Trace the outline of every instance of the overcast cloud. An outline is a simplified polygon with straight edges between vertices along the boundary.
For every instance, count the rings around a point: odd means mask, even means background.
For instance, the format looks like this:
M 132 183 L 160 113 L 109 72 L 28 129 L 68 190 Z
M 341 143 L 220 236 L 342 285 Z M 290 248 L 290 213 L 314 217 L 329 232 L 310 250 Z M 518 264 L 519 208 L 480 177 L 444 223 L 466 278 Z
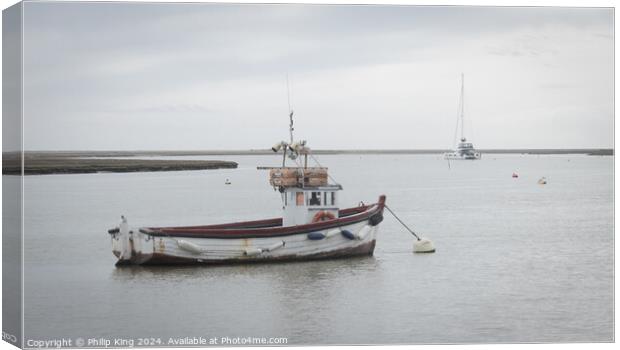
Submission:
M 613 13 L 612 9 L 280 5 L 104 3 L 25 3 L 24 46 L 25 148 L 31 150 L 61 150 L 246 149 L 265 148 L 288 135 L 286 73 L 290 76 L 291 100 L 296 117 L 296 136 L 308 139 L 311 147 L 319 149 L 404 149 L 450 148 L 453 143 L 461 72 L 465 73 L 466 99 L 466 134 L 478 148 L 581 148 L 613 146 Z

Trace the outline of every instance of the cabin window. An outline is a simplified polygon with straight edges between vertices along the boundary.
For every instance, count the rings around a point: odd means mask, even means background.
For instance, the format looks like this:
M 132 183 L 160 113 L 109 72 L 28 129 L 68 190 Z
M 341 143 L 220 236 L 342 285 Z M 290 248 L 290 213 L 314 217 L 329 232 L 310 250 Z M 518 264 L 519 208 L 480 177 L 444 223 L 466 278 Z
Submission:
M 309 205 L 314 206 L 321 205 L 321 192 L 313 192 L 312 191 L 311 196 L 309 199 Z
M 303 206 L 304 204 L 304 193 L 302 192 L 296 192 L 296 205 L 299 206 Z
M 335 192 L 331 192 L 331 205 L 335 205 Z
M 328 203 L 327 192 L 323 192 L 323 201 L 324 205 L 328 205 L 329 201 Z

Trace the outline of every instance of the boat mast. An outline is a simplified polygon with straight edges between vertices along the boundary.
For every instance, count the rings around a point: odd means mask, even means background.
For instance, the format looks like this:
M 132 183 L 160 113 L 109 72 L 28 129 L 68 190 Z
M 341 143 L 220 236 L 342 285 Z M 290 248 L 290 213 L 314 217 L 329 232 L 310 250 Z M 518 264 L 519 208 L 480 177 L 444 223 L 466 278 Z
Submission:
M 289 128 L 290 134 L 290 145 L 293 145 L 294 141 L 293 136 L 293 129 L 294 131 L 293 122 L 293 116 L 294 112 L 291 107 L 290 98 L 290 92 L 289 81 L 288 72 L 287 74 L 287 98 L 289 114 L 290 122 Z
M 461 76 L 462 80 L 461 89 L 461 103 L 460 107 L 461 123 L 461 141 L 463 142 L 465 141 L 464 134 L 464 75 L 462 72 Z
M 289 146 L 292 152 L 297 152 L 299 151 L 297 147 L 300 146 L 295 144 L 293 135 L 294 127 L 293 117 L 294 113 L 293 109 L 291 107 L 290 96 L 290 92 L 289 77 L 287 72 L 287 98 L 289 114 L 290 124 L 289 123 L 290 141 Z M 302 152 L 304 155 L 304 168 L 307 168 L 308 160 L 308 154 L 306 149 Z M 303 150 L 305 147 L 305 141 L 302 141 L 301 146 Z M 286 150 L 284 151 L 285 155 L 286 155 Z M 284 162 L 283 165 L 284 168 Z
M 287 90 L 287 99 L 289 115 L 290 124 L 289 125 L 290 140 L 289 144 L 287 144 L 283 141 L 281 142 L 283 154 L 282 166 L 284 169 L 286 161 L 287 153 L 289 150 L 289 146 L 290 148 L 293 144 L 293 129 L 294 131 L 293 122 L 293 110 L 291 109 L 290 96 L 289 78 L 287 72 L 286 76 Z

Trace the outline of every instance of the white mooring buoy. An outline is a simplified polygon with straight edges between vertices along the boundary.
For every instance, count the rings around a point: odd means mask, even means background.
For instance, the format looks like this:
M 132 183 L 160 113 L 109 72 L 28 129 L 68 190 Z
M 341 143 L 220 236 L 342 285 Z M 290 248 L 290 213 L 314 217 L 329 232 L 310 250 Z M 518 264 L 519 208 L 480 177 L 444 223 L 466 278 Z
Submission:
M 385 204 L 385 207 L 403 227 L 409 231 L 416 239 L 413 246 L 413 253 L 435 253 L 435 248 L 432 242 L 428 239 L 420 237 L 414 232 Z
M 420 239 L 415 241 L 413 247 L 413 252 L 416 253 L 433 253 L 435 252 L 435 248 L 433 244 L 430 240 L 424 238 L 420 238 Z

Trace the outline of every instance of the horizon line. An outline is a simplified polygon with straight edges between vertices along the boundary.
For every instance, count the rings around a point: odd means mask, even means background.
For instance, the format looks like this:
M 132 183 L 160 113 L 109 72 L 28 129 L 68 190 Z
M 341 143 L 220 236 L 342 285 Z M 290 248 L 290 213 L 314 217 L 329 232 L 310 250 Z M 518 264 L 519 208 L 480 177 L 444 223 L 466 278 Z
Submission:
M 142 153 L 140 154 L 167 153 L 173 154 L 176 153 L 202 153 L 206 154 L 221 153 L 274 153 L 270 148 L 251 148 L 249 149 L 179 149 L 175 150 L 165 149 L 157 149 L 113 150 L 109 149 L 85 150 L 29 150 L 3 151 L 2 154 L 21 153 L 76 153 Z M 312 153 L 322 153 L 327 152 L 331 153 L 338 152 L 344 153 L 349 152 L 355 153 L 374 152 L 397 153 L 435 153 L 452 151 L 454 149 L 444 148 L 368 148 L 345 149 L 334 148 L 332 149 L 312 149 Z M 507 153 L 540 151 L 541 152 L 575 152 L 579 153 L 593 151 L 615 151 L 614 147 L 580 147 L 576 148 L 478 148 L 477 150 L 481 152 L 494 153 L 509 152 Z

